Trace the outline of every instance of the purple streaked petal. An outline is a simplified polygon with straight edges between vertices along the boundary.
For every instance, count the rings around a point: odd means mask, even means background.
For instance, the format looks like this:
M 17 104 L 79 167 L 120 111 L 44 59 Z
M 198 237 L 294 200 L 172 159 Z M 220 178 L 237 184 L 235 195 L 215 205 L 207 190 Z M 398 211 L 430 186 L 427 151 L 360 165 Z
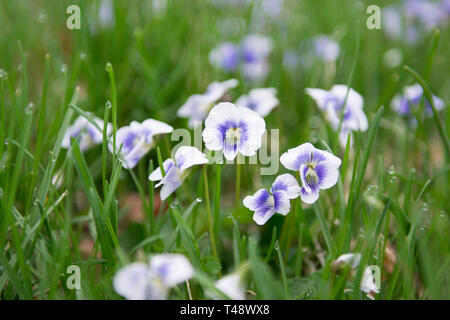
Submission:
M 318 188 L 309 192 L 303 187 L 302 187 L 300 192 L 300 196 L 302 201 L 308 204 L 312 204 L 317 201 L 317 200 L 319 196 L 319 190 Z
M 285 191 L 290 199 L 294 199 L 298 197 L 300 192 L 300 188 L 298 183 L 294 176 L 290 174 L 282 174 L 276 178 L 273 184 L 272 183 L 271 192 L 274 193 L 280 190 Z
M 274 206 L 275 212 L 285 215 L 289 213 L 290 209 L 290 200 L 288 195 L 286 191 L 281 190 L 279 190 L 273 193 L 274 201 Z
M 267 206 L 267 201 L 270 197 L 270 193 L 265 189 L 260 189 L 252 196 L 248 196 L 243 200 L 244 206 L 253 211 L 255 211 L 262 207 Z
M 158 276 L 165 286 L 169 288 L 181 283 L 193 277 L 194 275 L 194 270 L 191 264 L 187 258 L 183 255 L 179 254 L 158 254 L 151 258 L 150 263 L 150 269 L 152 273 Z
M 330 162 L 325 161 L 318 164 L 317 165 L 314 169 L 318 177 L 318 185 L 320 189 L 328 189 L 335 185 L 336 184 L 338 180 L 339 174 L 338 168 L 331 162 Z
M 175 157 L 175 161 L 177 165 L 181 172 L 190 167 L 196 165 L 208 163 L 208 160 L 204 154 L 195 147 L 187 146 L 181 146 L 176 152 Z
M 178 168 L 174 165 L 167 171 L 163 179 L 161 179 L 159 183 L 155 185 L 155 188 L 159 187 L 161 184 L 162 186 L 160 193 L 160 196 L 162 201 L 166 200 L 170 195 L 180 187 L 183 181 L 180 175 L 180 172 Z
M 160 167 L 157 167 L 149 176 L 149 180 L 154 181 L 158 181 L 162 179 L 163 177 Z M 171 159 L 166 159 L 163 163 L 164 172 L 166 173 L 171 169 L 174 164 L 173 160 Z

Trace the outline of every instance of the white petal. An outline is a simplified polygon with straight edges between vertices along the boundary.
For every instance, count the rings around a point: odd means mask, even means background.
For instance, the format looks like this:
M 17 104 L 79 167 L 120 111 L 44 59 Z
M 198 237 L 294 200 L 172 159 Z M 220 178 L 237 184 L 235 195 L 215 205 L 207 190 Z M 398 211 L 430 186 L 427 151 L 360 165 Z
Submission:
M 239 122 L 240 118 L 236 107 L 233 103 L 227 102 L 221 102 L 214 106 L 211 110 L 208 116 L 205 121 L 205 128 L 210 128 L 214 127 L 215 128 L 220 125 L 224 122 L 228 120 L 228 121 Z
M 170 288 L 191 278 L 194 276 L 194 270 L 191 264 L 187 258 L 183 255 L 179 254 L 159 254 L 152 257 L 150 261 L 150 269 L 152 273 L 157 274 L 164 284 L 166 286 Z
M 317 200 L 319 196 L 319 191 L 317 190 L 312 190 L 311 192 L 307 192 L 303 186 L 301 189 L 300 196 L 302 201 L 308 204 L 312 204 L 317 201 Z
M 148 119 L 143 122 L 142 121 L 142 126 L 149 130 L 151 135 L 155 135 L 160 134 L 169 133 L 173 131 L 173 127 L 171 126 L 166 123 L 153 119 Z
M 274 215 L 275 211 L 275 210 L 274 208 L 271 209 L 266 211 L 266 210 L 256 210 L 253 216 L 253 220 L 259 225 L 263 225 Z
M 158 168 L 153 171 L 149 176 L 149 180 L 154 181 L 158 181 L 162 179 L 163 177 L 163 176 L 159 166 Z M 166 174 L 174 163 L 172 159 L 167 159 L 163 162 L 164 172 Z
M 270 196 L 267 190 L 265 189 L 260 189 L 252 196 L 248 196 L 244 198 L 243 202 L 244 206 L 251 210 L 251 211 L 255 211 L 259 208 L 261 204 L 261 200 L 264 200 Z M 262 199 L 259 201 L 257 200 Z
M 286 215 L 289 213 L 290 209 L 290 200 L 288 195 L 285 191 L 281 190 L 279 190 L 273 193 L 274 201 L 274 207 L 276 212 L 281 214 Z
M 229 275 L 225 276 L 217 281 L 215 285 L 218 289 L 227 295 L 230 299 L 235 300 L 245 300 L 245 289 L 243 285 L 242 280 L 239 274 L 234 273 Z
M 348 264 L 352 267 L 350 268 L 356 268 L 359 264 L 361 258 L 361 254 L 359 253 L 354 254 L 352 253 L 346 253 L 348 254 L 343 254 L 336 259 L 337 262 L 342 263 Z
M 346 104 L 358 108 L 362 109 L 363 107 L 363 97 L 355 90 L 351 88 L 350 87 L 349 91 Z M 347 93 L 348 87 L 349 86 L 338 84 L 333 86 L 330 92 L 337 97 L 343 102 Z
M 247 136 L 245 142 L 241 143 L 238 147 L 240 153 L 247 156 L 253 156 L 256 152 L 261 146 L 262 142 L 262 137 L 266 129 L 266 125 L 264 119 L 255 112 L 247 108 L 239 107 L 237 110 L 239 114 L 241 123 L 245 123 L 247 127 Z
M 142 263 L 133 263 L 129 265 L 124 267 L 117 272 L 114 277 L 113 281 L 113 285 L 116 292 L 121 295 L 127 299 L 132 300 L 142 300 L 146 299 L 148 287 L 150 283 L 149 280 L 149 269 L 147 265 Z
M 287 169 L 296 171 L 300 169 L 301 164 L 309 162 L 311 153 L 312 153 L 316 150 L 312 144 L 308 143 L 305 143 L 297 147 L 290 149 L 286 152 L 280 157 L 280 161 Z
M 177 165 L 181 172 L 190 167 L 196 165 L 208 163 L 207 157 L 200 151 L 196 148 L 191 146 L 181 146 L 176 152 L 175 157 L 175 161 Z
M 239 98 L 236 102 L 236 106 L 241 107 L 245 107 L 250 109 L 254 111 L 262 117 L 267 116 L 271 111 L 274 108 L 279 104 L 279 102 L 275 95 L 277 90 L 273 88 L 257 88 L 250 90 L 249 95 L 244 95 Z
M 300 193 L 300 187 L 295 177 L 290 174 L 283 174 L 277 177 L 272 185 L 271 192 L 273 193 L 279 190 L 281 190 L 285 191 L 290 199 L 294 199 L 298 197 Z
M 200 122 L 204 120 L 208 114 L 208 110 L 214 101 L 211 97 L 199 94 L 195 94 L 190 96 L 186 102 L 180 108 L 176 114 L 180 117 L 190 118 L 190 122 L 196 121 Z
M 326 161 L 321 161 L 323 162 L 318 163 L 315 168 L 314 170 L 316 173 L 319 179 L 318 184 L 320 189 L 328 189 L 335 185 L 337 183 L 339 176 L 339 171 L 335 164 L 331 160 L 330 162 Z
M 181 178 L 179 169 L 178 169 L 175 165 L 170 168 L 168 172 L 166 172 L 166 176 L 154 187 L 156 188 L 162 185 L 162 188 L 160 192 L 160 196 L 162 201 L 166 200 L 170 195 L 180 187 L 183 181 Z
M 363 292 L 370 293 L 370 292 L 379 293 L 380 289 L 376 284 L 374 275 L 372 274 L 372 270 L 370 267 L 366 267 L 363 274 L 361 281 L 360 288 Z
M 418 83 L 416 83 L 412 85 L 404 88 L 404 93 L 407 99 L 411 101 L 415 100 L 420 99 L 423 93 L 423 89 L 421 85 Z
M 218 100 L 229 90 L 237 86 L 238 84 L 238 80 L 234 79 L 229 79 L 229 80 L 222 82 L 212 82 L 208 87 L 205 93 L 205 96 L 208 96 L 214 102 Z
M 307 94 L 314 99 L 319 109 L 324 110 L 325 110 L 325 103 L 330 93 L 326 90 L 318 88 L 306 88 L 305 90 L 306 94 Z

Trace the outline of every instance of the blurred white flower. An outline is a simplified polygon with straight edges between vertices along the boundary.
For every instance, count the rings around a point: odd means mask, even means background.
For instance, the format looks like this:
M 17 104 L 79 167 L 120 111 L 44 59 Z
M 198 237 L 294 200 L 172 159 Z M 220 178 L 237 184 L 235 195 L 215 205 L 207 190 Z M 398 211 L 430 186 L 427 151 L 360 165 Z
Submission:
M 162 300 L 167 299 L 169 289 L 193 277 L 194 273 L 194 269 L 186 257 L 180 254 L 160 254 L 153 256 L 150 260 L 149 265 L 142 263 L 133 263 L 120 269 L 115 275 L 113 281 L 113 285 L 116 292 L 129 300 Z
M 188 99 L 180 108 L 177 113 L 178 117 L 189 118 L 189 125 L 191 128 L 196 126 L 200 124 L 207 116 L 209 112 L 211 107 L 227 93 L 230 89 L 234 88 L 238 85 L 238 81 L 235 79 L 230 79 L 230 80 L 219 82 L 214 81 L 208 86 L 206 92 L 203 94 L 197 94 L 191 95 Z
M 326 62 L 331 62 L 336 60 L 339 56 L 340 52 L 340 48 L 338 43 L 330 37 L 326 35 L 317 35 L 313 40 L 315 54 L 319 57 Z
M 236 107 L 245 107 L 256 112 L 262 117 L 267 116 L 271 111 L 274 108 L 279 104 L 279 102 L 276 96 L 276 92 L 277 92 L 275 88 L 256 88 L 251 90 L 247 95 L 242 95 L 236 102 Z
M 391 103 L 391 107 L 401 116 L 412 116 L 413 110 L 418 110 L 420 103 L 423 97 L 425 100 L 425 114 L 429 117 L 433 117 L 433 112 L 429 101 L 423 94 L 423 87 L 418 83 L 413 84 L 413 85 L 405 87 L 402 94 L 395 95 Z M 434 95 L 432 95 L 435 106 L 438 111 L 442 110 L 445 106 L 445 102 L 440 98 Z
M 339 133 L 339 140 L 342 146 L 346 147 L 347 137 L 353 131 L 366 131 L 368 128 L 368 121 L 363 109 L 363 99 L 361 95 L 353 89 L 349 88 L 345 85 L 334 85 L 329 91 L 317 88 L 305 88 L 306 93 L 314 99 L 318 108 L 326 113 L 326 116 L 331 126 L 334 130 L 338 130 L 341 119 L 341 114 L 343 111 L 342 118 L 341 130 Z M 344 102 L 348 91 L 346 103 L 344 108 Z
M 93 124 L 84 117 L 80 115 L 75 121 L 72 126 L 68 127 L 63 138 L 61 146 L 66 149 L 70 148 L 70 140 L 73 136 L 78 141 L 81 151 L 85 151 L 96 145 L 103 143 L 103 131 L 101 131 Z M 93 119 L 99 128 L 103 130 L 104 120 L 97 117 L 94 117 Z M 112 131 L 112 124 L 108 122 L 107 129 L 107 135 L 109 136 Z
M 336 259 L 336 261 L 338 264 L 342 263 L 347 264 L 352 268 L 354 269 L 355 268 L 359 265 L 361 258 L 361 254 L 359 253 L 346 253 L 348 254 L 343 254 Z
M 242 279 L 241 275 L 237 272 L 223 277 L 217 281 L 216 280 L 215 286 L 221 291 L 227 295 L 230 299 L 235 300 L 245 300 L 245 288 Z
M 363 275 L 361 281 L 360 288 L 363 292 L 368 293 L 379 293 L 380 289 L 377 285 L 375 279 L 375 277 L 372 272 L 372 268 L 370 267 L 365 267 Z
M 117 153 L 122 145 L 121 156 L 123 157 L 122 162 L 123 167 L 130 169 L 134 168 L 141 158 L 145 156 L 150 151 L 154 144 L 153 136 L 160 134 L 169 133 L 173 131 L 173 127 L 163 122 L 152 119 L 148 119 L 140 123 L 136 121 L 132 121 L 129 126 L 125 126 L 118 129 L 116 133 L 116 151 Z M 113 152 L 113 146 L 111 142 L 108 146 L 111 153 Z

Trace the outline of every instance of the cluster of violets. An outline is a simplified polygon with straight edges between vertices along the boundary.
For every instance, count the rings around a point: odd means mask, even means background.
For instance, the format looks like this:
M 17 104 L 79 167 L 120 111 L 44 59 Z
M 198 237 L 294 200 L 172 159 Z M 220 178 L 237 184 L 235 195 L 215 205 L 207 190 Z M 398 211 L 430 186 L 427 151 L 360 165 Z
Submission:
M 420 38 L 421 32 L 430 30 L 439 26 L 444 26 L 448 23 L 450 16 L 450 0 L 439 0 L 435 1 L 423 0 L 404 0 L 398 4 L 394 4 L 384 7 L 382 15 L 383 27 L 388 37 L 396 40 L 403 39 L 410 44 L 416 43 Z
M 250 34 L 243 39 L 239 45 L 232 42 L 224 42 L 210 52 L 209 56 L 209 60 L 212 65 L 227 72 L 233 72 L 240 70 L 246 79 L 253 81 L 257 81 L 265 79 L 270 69 L 270 65 L 268 61 L 268 57 L 273 49 L 273 44 L 271 39 L 265 36 L 254 34 Z

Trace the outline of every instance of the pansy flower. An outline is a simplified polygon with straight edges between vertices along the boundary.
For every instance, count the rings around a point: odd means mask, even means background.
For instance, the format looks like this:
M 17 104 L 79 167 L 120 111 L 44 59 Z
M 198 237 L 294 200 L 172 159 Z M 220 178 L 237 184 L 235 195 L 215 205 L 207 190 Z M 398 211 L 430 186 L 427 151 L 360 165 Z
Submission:
M 96 126 L 90 122 L 83 116 L 79 116 L 75 121 L 73 125 L 67 128 L 61 144 L 62 148 L 68 149 L 70 146 L 70 140 L 72 137 L 78 140 L 81 151 L 85 151 L 94 146 L 103 143 L 103 131 L 100 131 L 99 128 L 103 130 L 104 121 L 97 117 L 92 118 L 98 126 Z M 109 136 L 112 131 L 112 124 L 108 122 L 107 129 L 107 135 Z
M 194 273 L 194 269 L 186 257 L 180 254 L 160 254 L 152 257 L 148 265 L 144 263 L 136 262 L 122 268 L 115 275 L 113 281 L 114 288 L 117 293 L 129 300 L 162 300 L 167 299 L 169 289 L 193 277 Z
M 412 110 L 419 109 L 420 102 L 423 97 L 423 89 L 421 85 L 417 83 L 412 85 L 404 88 L 403 95 L 397 94 L 393 99 L 391 105 L 394 110 L 401 116 L 408 116 L 412 115 Z M 442 110 L 445 105 L 444 101 L 440 98 L 436 96 L 432 95 L 435 106 L 438 111 Z M 425 101 L 426 111 L 427 116 L 432 117 L 433 113 L 431 106 L 427 98 Z
M 227 160 L 232 160 L 236 157 L 238 152 L 245 156 L 251 156 L 255 155 L 257 150 L 261 147 L 262 137 L 265 131 L 265 120 L 255 112 L 245 107 L 237 107 L 233 104 L 228 102 L 223 102 L 218 104 L 212 109 L 205 122 L 205 128 L 202 134 L 205 145 L 209 150 L 223 150 L 224 155 Z
M 160 166 L 152 172 L 148 178 L 152 181 L 160 181 L 154 186 L 156 188 L 162 185 L 162 188 L 160 194 L 162 201 L 168 198 L 175 190 L 179 188 L 189 173 L 188 169 L 195 165 L 208 163 L 208 160 L 204 154 L 194 147 L 188 146 L 181 146 L 175 153 L 174 159 L 168 159 L 163 162 L 164 174 L 165 172 L 164 178 L 160 168 Z
M 173 131 L 173 127 L 163 122 L 152 119 L 147 119 L 141 123 L 136 121 L 132 121 L 129 126 L 125 126 L 118 129 L 116 133 L 116 151 L 117 153 L 122 145 L 121 154 L 123 167 L 130 169 L 134 168 L 141 158 L 145 156 L 150 150 L 154 144 L 153 136 L 160 134 L 169 133 Z M 109 145 L 109 150 L 113 153 L 113 146 L 111 142 Z
M 211 107 L 227 93 L 231 89 L 238 85 L 238 81 L 235 79 L 231 79 L 223 82 L 212 82 L 207 88 L 206 92 L 203 94 L 197 94 L 191 95 L 188 99 L 180 108 L 177 113 L 178 117 L 189 118 L 189 126 L 193 127 L 199 124 L 206 118 Z
M 256 88 L 251 90 L 247 95 L 242 95 L 236 102 L 236 107 L 245 107 L 254 111 L 262 117 L 267 116 L 271 111 L 274 108 L 279 104 L 279 102 L 276 96 L 276 88 Z
M 366 131 L 368 128 L 368 121 L 363 109 L 363 97 L 358 92 L 351 88 L 349 88 L 345 108 L 344 103 L 348 87 L 345 85 L 334 85 L 329 91 L 318 88 L 306 88 L 306 93 L 314 99 L 319 109 L 325 112 L 328 120 L 331 126 L 334 130 L 338 130 L 342 112 L 343 112 L 342 117 L 341 132 L 339 134 L 339 140 L 342 146 L 345 146 L 347 141 L 347 136 L 353 131 Z
M 300 191 L 300 198 L 306 203 L 311 204 L 317 201 L 320 189 L 329 189 L 337 183 L 339 172 L 338 168 L 341 164 L 341 160 L 329 152 L 316 149 L 311 143 L 305 143 L 295 148 L 290 149 L 281 156 L 280 159 L 281 163 L 289 170 L 299 171 L 302 184 L 302 187 Z
M 244 206 L 254 211 L 253 220 L 259 225 L 263 225 L 276 213 L 287 215 L 290 210 L 290 199 L 294 199 L 298 197 L 300 193 L 300 188 L 296 179 L 291 174 L 285 174 L 278 176 L 272 185 L 270 192 L 265 189 L 260 189 L 252 196 L 248 196 L 243 200 Z

